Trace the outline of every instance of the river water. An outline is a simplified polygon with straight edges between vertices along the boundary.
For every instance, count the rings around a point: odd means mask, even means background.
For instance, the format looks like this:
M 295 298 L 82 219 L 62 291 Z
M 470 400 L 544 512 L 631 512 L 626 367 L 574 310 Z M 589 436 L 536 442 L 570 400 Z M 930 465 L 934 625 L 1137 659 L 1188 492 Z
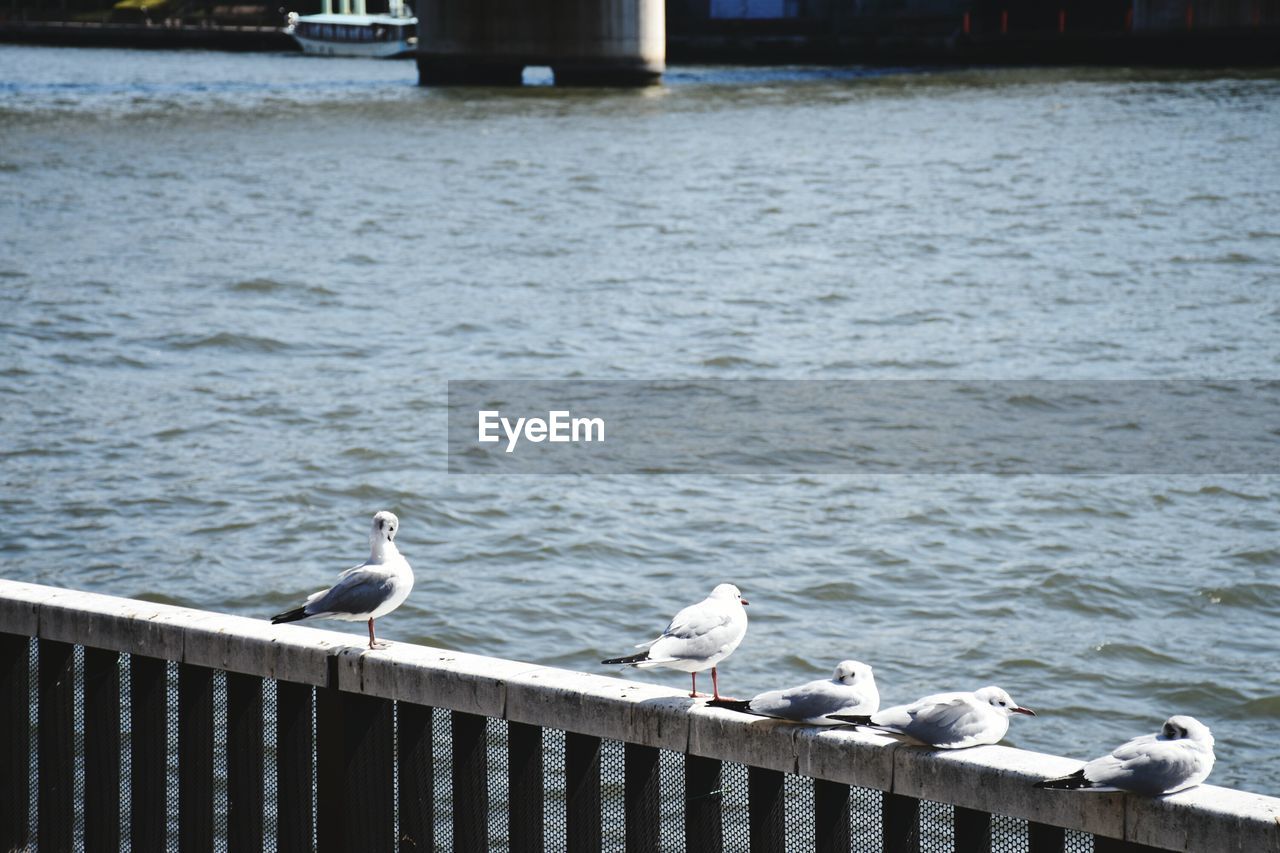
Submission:
M 1087 758 L 1180 712 L 1208 722 L 1219 740 L 1215 783 L 1279 794 L 1280 478 L 1273 476 L 797 476 L 469 476 L 446 473 L 447 379 L 1275 378 L 1280 369 L 1280 73 L 676 68 L 648 91 L 418 89 L 412 62 L 0 46 L 0 57 L 0 572 L 2 576 L 267 618 L 365 557 L 368 519 L 379 508 L 400 514 L 400 546 L 418 571 L 413 598 L 380 625 L 385 637 L 599 672 L 598 661 L 651 636 L 675 609 L 730 579 L 751 599 L 748 639 L 720 673 L 736 696 L 820 676 L 848 656 L 873 664 L 886 702 L 996 682 L 1042 716 L 1015 721 L 1009 743 Z M 634 674 L 682 688 L 680 672 Z

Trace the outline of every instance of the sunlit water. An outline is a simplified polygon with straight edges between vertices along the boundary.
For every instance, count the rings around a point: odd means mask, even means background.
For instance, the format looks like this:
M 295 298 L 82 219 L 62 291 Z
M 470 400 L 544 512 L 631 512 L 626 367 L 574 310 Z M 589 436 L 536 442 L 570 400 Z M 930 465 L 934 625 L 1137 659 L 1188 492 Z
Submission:
M 416 88 L 413 64 L 272 55 L 0 48 L 0 570 L 3 576 L 267 618 L 365 557 L 368 519 L 376 509 L 394 509 L 419 582 L 410 601 L 380 626 L 387 637 L 597 672 L 721 580 L 736 581 L 751 600 L 749 637 L 721 674 L 737 696 L 819 676 L 847 656 L 873 664 L 887 702 L 996 682 L 1042 715 L 1014 722 L 1012 744 L 1087 758 L 1180 712 L 1206 720 L 1219 739 L 1214 782 L 1279 794 L 1280 481 L 1273 477 L 468 477 L 445 474 L 445 380 L 467 378 L 1272 378 L 1280 371 L 1280 74 L 1025 70 L 921 72 L 676 67 L 661 88 L 630 92 Z M 684 687 L 680 672 L 633 675 Z

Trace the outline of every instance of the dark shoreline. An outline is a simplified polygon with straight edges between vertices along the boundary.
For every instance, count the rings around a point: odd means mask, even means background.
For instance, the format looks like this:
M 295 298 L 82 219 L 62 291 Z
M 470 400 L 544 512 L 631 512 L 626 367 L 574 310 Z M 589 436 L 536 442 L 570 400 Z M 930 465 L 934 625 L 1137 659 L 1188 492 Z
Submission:
M 1201 67 L 1221 66 L 1280 67 L 1280 28 L 1264 27 L 1098 34 L 1040 33 L 921 35 L 777 35 L 764 33 L 694 34 L 668 33 L 667 58 L 671 64 L 924 65 L 1075 65 Z M 67 22 L 30 22 L 0 21 L 0 43 L 58 46 L 160 49 L 202 49 L 238 52 L 298 52 L 297 43 L 277 27 L 183 26 L 179 27 Z
M 0 43 L 78 47 L 111 47 L 145 49 L 202 49 L 235 52 L 296 52 L 300 50 L 296 42 L 278 27 L 240 26 L 171 26 L 105 23 L 0 21 Z

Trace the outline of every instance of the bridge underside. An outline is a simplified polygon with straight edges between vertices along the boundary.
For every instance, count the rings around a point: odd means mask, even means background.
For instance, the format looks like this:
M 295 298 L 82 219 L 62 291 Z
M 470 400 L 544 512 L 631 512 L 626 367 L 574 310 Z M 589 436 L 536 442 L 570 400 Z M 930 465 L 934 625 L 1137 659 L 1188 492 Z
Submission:
M 419 11 L 419 46 L 417 60 L 421 85 L 521 85 L 523 69 L 530 66 L 550 66 L 557 85 L 645 86 L 657 82 L 665 68 L 665 0 L 436 0 L 421 0 Z

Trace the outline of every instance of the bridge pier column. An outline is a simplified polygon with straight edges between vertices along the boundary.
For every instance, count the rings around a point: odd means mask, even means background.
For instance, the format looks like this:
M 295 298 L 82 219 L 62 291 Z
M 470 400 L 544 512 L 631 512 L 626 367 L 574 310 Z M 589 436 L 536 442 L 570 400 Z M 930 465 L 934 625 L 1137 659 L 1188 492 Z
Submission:
M 421 85 L 519 85 L 525 66 L 548 66 L 553 69 L 556 85 L 642 86 L 657 82 L 665 68 L 665 0 L 418 0 L 419 40 L 417 60 Z

